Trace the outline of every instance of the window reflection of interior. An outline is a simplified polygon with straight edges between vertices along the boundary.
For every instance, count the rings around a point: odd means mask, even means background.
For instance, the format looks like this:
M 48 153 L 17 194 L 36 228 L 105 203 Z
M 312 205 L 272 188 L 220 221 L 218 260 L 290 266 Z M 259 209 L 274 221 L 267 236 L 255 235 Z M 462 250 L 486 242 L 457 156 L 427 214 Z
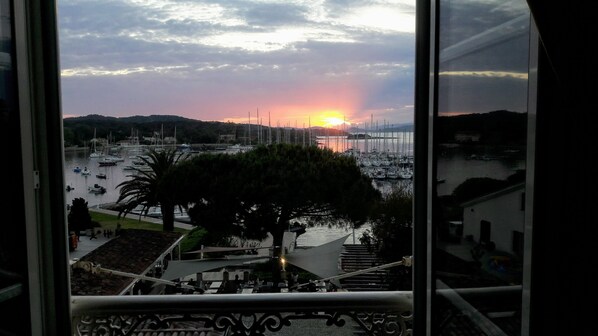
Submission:
M 477 51 L 485 49 L 506 41 L 511 40 L 524 34 L 527 33 L 530 19 L 529 15 L 525 14 L 518 17 L 493 28 L 487 30 L 441 50 L 439 54 L 439 60 L 441 63 L 450 61 L 459 58 Z
M 521 246 L 523 221 L 522 214 L 506 214 L 505 211 L 517 210 L 521 207 L 517 193 L 507 207 L 492 203 L 476 209 L 477 217 L 463 215 L 459 223 L 466 228 L 455 243 L 438 238 L 436 247 L 438 255 L 434 269 L 435 294 L 437 299 L 433 311 L 439 322 L 434 325 L 438 334 L 449 334 L 457 329 L 464 334 L 515 335 L 513 331 L 521 329 L 522 291 L 521 279 L 498 280 L 493 278 L 498 270 L 492 267 L 491 260 L 504 260 L 494 254 L 512 254 L 521 257 L 523 250 Z M 450 102 L 455 106 L 463 106 L 468 102 L 477 102 L 495 95 L 493 108 L 505 110 L 514 99 L 512 95 L 515 91 L 526 97 L 527 70 L 525 40 L 530 31 L 530 15 L 523 9 L 518 13 L 525 13 L 508 19 L 491 27 L 486 26 L 467 37 L 440 50 L 438 57 L 440 65 L 438 74 L 443 82 L 436 93 L 439 97 L 438 115 L 443 117 L 442 104 Z M 440 7 L 445 8 L 447 26 L 438 33 L 441 40 L 448 41 L 456 38 L 464 28 L 472 28 L 459 19 L 459 8 L 448 2 Z M 483 176 L 493 178 L 491 167 L 470 163 L 478 169 L 463 169 L 471 173 L 464 175 L 465 180 Z M 471 145 L 462 145 L 460 152 L 497 150 L 506 143 L 487 144 L 483 150 L 475 140 Z M 444 209 L 434 219 L 436 229 L 440 232 L 444 220 L 453 220 L 451 211 Z M 506 84 L 502 87 L 493 86 L 496 78 L 507 77 L 523 80 Z M 492 21 L 486 17 L 477 17 L 472 21 L 478 29 L 478 23 Z M 452 207 L 445 198 L 438 198 L 439 207 Z M 514 64 L 510 58 L 498 57 L 504 51 L 517 59 Z M 497 125 L 492 131 L 499 133 L 507 131 L 504 126 Z M 486 107 L 478 110 L 480 115 L 494 110 Z M 512 41 L 523 43 L 521 48 L 513 48 Z M 438 173 L 446 162 L 440 160 L 437 164 Z M 474 211 L 461 202 L 462 211 Z M 512 66 L 519 66 L 518 72 L 513 72 Z M 452 79 L 451 75 L 465 77 Z M 461 165 L 470 165 L 464 160 Z M 490 8 L 486 13 L 492 16 Z M 443 125 L 437 121 L 436 126 Z M 443 179 L 447 176 L 436 176 Z M 444 155 L 439 153 L 437 158 Z

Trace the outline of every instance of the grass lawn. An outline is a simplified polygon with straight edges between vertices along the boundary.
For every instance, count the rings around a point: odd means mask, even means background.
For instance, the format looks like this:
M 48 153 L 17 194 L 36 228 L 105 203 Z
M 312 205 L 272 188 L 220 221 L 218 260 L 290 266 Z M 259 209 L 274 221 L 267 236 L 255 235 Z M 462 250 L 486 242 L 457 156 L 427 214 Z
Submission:
M 111 229 L 114 231 L 116 228 L 118 223 L 120 223 L 122 229 L 138 229 L 149 230 L 162 231 L 162 225 L 131 218 L 119 218 L 115 215 L 106 214 L 92 211 L 90 211 L 91 219 L 101 224 L 102 229 Z M 190 231 L 185 229 L 175 227 L 174 230 L 175 232 L 186 233 Z

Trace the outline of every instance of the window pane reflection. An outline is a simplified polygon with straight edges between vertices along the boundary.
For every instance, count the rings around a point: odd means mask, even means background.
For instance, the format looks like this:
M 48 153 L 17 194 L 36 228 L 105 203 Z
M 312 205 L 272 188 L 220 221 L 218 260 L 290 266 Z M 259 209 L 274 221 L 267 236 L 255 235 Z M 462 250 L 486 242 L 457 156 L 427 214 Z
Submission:
M 434 305 L 436 335 L 449 335 L 458 330 L 465 335 L 519 335 L 521 327 L 521 296 L 524 218 L 525 172 L 529 31 L 529 15 L 525 1 L 465 1 L 442 0 L 440 4 L 438 115 L 435 121 L 435 137 L 437 178 L 434 219 L 436 246 L 434 257 L 434 284 L 437 288 Z
M 8 178 L 3 187 L 8 192 L 3 193 L 0 203 L 0 210 L 6 214 L 11 214 L 10 226 L 7 220 L 3 221 L 3 233 L 0 237 L 0 311 L 2 311 L 2 320 L 7 322 L 0 325 L 0 335 L 20 335 L 31 334 L 29 314 L 28 288 L 26 283 L 27 275 L 27 247 L 28 243 L 25 238 L 25 211 L 23 207 L 24 194 L 23 181 L 23 170 L 21 162 L 21 143 L 19 114 L 17 94 L 17 71 L 15 51 L 13 1 L 0 0 L 0 123 L 3 127 L 0 136 L 2 143 L 9 144 L 6 148 L 6 156 L 11 158 L 11 163 L 2 168 Z

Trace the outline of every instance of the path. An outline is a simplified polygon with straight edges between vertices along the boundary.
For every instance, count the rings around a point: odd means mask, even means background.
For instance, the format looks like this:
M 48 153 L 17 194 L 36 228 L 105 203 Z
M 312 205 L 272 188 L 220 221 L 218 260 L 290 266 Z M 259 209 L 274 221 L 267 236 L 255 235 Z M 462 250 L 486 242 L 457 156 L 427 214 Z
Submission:
M 107 209 L 104 209 L 100 207 L 93 207 L 88 209 L 91 212 L 96 212 L 108 214 L 118 216 L 118 211 L 111 210 Z M 162 219 L 148 216 L 141 216 L 141 220 L 144 221 L 157 224 L 162 225 Z M 191 230 L 195 227 L 193 225 L 186 223 L 175 221 L 174 226 L 181 229 Z M 130 213 L 123 217 L 136 220 L 140 218 L 138 214 L 132 214 Z

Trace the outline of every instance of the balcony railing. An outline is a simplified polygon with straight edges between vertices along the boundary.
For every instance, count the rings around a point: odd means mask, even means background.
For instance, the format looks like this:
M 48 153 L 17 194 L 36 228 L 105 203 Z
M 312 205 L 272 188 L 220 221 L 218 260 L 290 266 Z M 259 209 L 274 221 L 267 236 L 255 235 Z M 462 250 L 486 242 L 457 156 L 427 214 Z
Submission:
M 143 331 L 157 331 L 156 335 L 183 335 L 187 332 L 211 330 L 226 335 L 264 335 L 279 331 L 284 328 L 292 326 L 294 321 L 303 320 L 324 320 L 326 328 L 336 328 L 346 326 L 348 322 L 358 327 L 360 334 L 373 335 L 412 335 L 412 292 L 330 292 L 328 293 L 279 293 L 245 294 L 182 295 L 138 296 L 72 296 L 73 335 L 143 335 Z

